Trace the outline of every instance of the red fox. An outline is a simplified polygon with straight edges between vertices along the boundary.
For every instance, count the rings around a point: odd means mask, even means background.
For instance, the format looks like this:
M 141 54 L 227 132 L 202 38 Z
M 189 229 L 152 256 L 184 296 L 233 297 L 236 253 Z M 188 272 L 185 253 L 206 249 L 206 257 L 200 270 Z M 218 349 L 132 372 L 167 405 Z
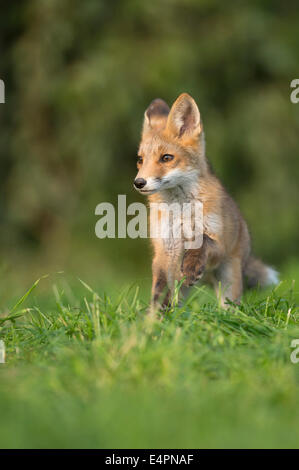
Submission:
M 278 275 L 275 270 L 265 265 L 250 254 L 250 237 L 248 229 L 238 207 L 212 171 L 205 155 L 205 141 L 202 121 L 197 104 L 189 94 L 184 93 L 179 96 L 170 109 L 164 100 L 157 99 L 152 102 L 145 112 L 141 141 L 138 153 L 137 163 L 138 173 L 134 183 L 135 188 L 142 194 L 147 195 L 150 203 L 164 203 L 169 204 L 176 202 L 181 205 L 187 202 L 200 201 L 203 209 L 203 225 L 202 243 L 200 248 L 184 249 L 184 243 L 163 238 L 152 239 L 154 253 L 152 267 L 153 276 L 151 305 L 154 310 L 168 305 L 174 290 L 176 281 L 183 281 L 183 290 L 195 284 L 199 279 L 211 283 L 221 298 L 221 304 L 225 306 L 226 300 L 238 302 L 243 292 L 243 279 L 247 278 L 248 285 L 252 287 L 258 285 L 264 286 L 278 282 Z M 163 222 L 163 211 L 158 210 L 158 219 Z

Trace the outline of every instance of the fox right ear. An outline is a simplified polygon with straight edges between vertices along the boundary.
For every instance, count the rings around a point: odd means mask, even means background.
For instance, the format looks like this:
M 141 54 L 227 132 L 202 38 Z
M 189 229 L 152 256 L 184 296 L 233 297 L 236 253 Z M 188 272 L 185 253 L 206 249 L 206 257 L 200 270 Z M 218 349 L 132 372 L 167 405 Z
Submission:
M 145 112 L 144 117 L 143 132 L 146 132 L 148 130 L 157 130 L 157 131 L 161 130 L 165 127 L 170 109 L 166 102 L 160 98 L 153 100 Z
M 196 103 L 190 95 L 186 93 L 182 93 L 177 99 L 173 105 L 170 112 L 167 122 L 167 128 L 170 133 L 175 137 L 179 138 L 184 137 L 198 137 L 202 130 L 202 126 L 201 122 L 200 113 Z

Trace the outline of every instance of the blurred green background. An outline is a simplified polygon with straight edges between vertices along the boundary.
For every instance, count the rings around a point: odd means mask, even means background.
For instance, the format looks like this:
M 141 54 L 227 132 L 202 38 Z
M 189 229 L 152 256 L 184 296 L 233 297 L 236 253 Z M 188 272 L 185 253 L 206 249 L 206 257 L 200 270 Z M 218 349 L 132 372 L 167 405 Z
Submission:
M 105 288 L 135 281 L 146 287 L 150 284 L 150 248 L 147 240 L 98 240 L 93 229 L 98 218 L 94 213 L 97 204 L 104 201 L 116 203 L 118 194 L 126 194 L 129 202 L 143 200 L 133 189 L 136 156 L 144 110 L 152 99 L 160 96 L 171 104 L 181 92 L 189 92 L 198 102 L 206 132 L 207 154 L 216 172 L 240 206 L 251 228 L 255 253 L 280 269 L 293 263 L 298 253 L 299 106 L 290 102 L 290 81 L 298 76 L 299 34 L 299 12 L 297 1 L 258 1 L 229 3 L 218 0 L 170 0 L 143 2 L 135 0 L 116 0 L 112 2 L 96 0 L 20 0 L 16 2 L 1 2 L 0 29 L 0 77 L 6 84 L 6 104 L 0 105 L 1 249 L 1 293 L 4 299 L 30 285 L 38 276 L 61 270 Z

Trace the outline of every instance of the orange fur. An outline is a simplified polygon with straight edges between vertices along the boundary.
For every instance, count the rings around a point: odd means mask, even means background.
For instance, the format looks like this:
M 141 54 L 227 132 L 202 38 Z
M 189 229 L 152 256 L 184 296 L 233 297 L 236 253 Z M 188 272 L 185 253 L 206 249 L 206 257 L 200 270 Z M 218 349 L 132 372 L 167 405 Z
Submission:
M 152 239 L 154 252 L 153 265 L 152 304 L 154 309 L 161 304 L 167 304 L 174 290 L 175 280 L 184 279 L 184 288 L 191 286 L 200 278 L 213 284 L 217 292 L 221 282 L 221 301 L 224 306 L 227 298 L 232 301 L 239 301 L 243 290 L 243 278 L 247 273 L 253 283 L 266 283 L 269 268 L 250 257 L 250 239 L 247 226 L 235 202 L 227 193 L 218 179 L 212 172 L 205 155 L 205 142 L 202 122 L 198 108 L 192 97 L 183 92 L 177 99 L 170 110 L 163 100 L 154 100 L 145 113 L 142 136 L 138 154 L 139 158 L 137 179 L 146 183 L 139 191 L 148 196 L 150 202 L 170 203 L 175 202 L 181 203 L 199 200 L 203 205 L 203 243 L 200 248 L 185 250 L 182 243 L 173 244 L 160 238 Z M 161 161 L 162 155 L 171 155 L 170 161 Z M 163 218 L 163 213 L 159 211 L 158 218 Z

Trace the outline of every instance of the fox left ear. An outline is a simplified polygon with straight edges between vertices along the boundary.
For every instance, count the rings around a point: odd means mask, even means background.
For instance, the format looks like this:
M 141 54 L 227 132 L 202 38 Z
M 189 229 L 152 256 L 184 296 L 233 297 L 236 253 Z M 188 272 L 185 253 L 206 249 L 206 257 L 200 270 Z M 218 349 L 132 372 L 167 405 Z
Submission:
M 167 119 L 170 109 L 166 102 L 160 98 L 153 100 L 145 112 L 144 117 L 143 132 L 150 130 L 160 130 L 164 128 L 166 124 Z
M 193 137 L 197 137 L 202 130 L 202 128 L 199 110 L 195 101 L 189 94 L 183 92 L 177 99 L 174 103 L 170 111 L 167 122 L 167 129 L 170 133 L 176 137 L 188 136 Z

